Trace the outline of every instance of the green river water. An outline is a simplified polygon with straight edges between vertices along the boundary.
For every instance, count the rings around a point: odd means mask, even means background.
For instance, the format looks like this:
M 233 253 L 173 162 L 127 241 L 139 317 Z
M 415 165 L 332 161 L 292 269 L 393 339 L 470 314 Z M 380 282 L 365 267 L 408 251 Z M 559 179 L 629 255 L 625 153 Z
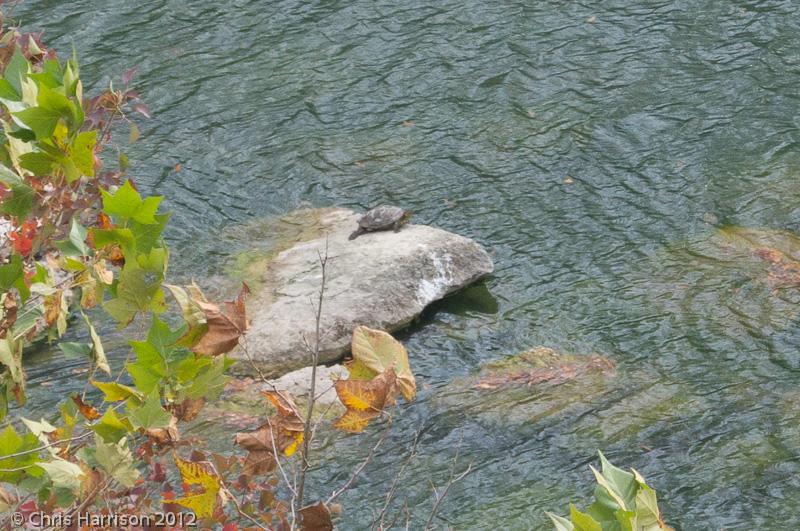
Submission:
M 174 215 L 168 232 L 173 280 L 205 279 L 221 273 L 228 258 L 240 249 L 219 234 L 254 219 L 284 214 L 306 204 L 362 209 L 384 201 L 413 209 L 416 219 L 474 238 L 491 250 L 497 271 L 481 285 L 433 306 L 416 325 L 399 335 L 408 348 L 421 392 L 413 404 L 400 403 L 390 437 L 342 501 L 341 529 L 367 528 L 418 429 L 422 432 L 419 451 L 399 489 L 398 501 L 408 500 L 414 529 L 423 525 L 432 504 L 430 483 L 444 484 L 458 447 L 460 469 L 472 460 L 474 471 L 450 491 L 437 522 L 458 529 L 548 529 L 544 510 L 565 514 L 569 500 L 583 506 L 592 493 L 597 448 L 620 466 L 637 468 L 657 490 L 667 521 L 680 530 L 800 530 L 800 350 L 796 292 L 764 282 L 746 249 L 730 247 L 717 227 L 731 225 L 765 229 L 800 230 L 798 118 L 800 114 L 800 4 L 790 1 L 437 1 L 95 1 L 28 0 L 13 13 L 27 29 L 44 29 L 45 42 L 66 53 L 76 45 L 85 83 L 101 87 L 109 76 L 139 65 L 134 84 L 154 113 L 129 155 L 140 188 L 162 196 Z M 577 353 L 600 353 L 617 363 L 616 377 L 590 388 L 567 384 L 556 399 L 537 388 L 491 398 L 451 383 L 484 363 L 539 345 Z M 66 392 L 82 389 L 86 377 L 72 372 L 85 364 L 46 350 L 29 358 L 31 401 L 25 415 L 47 414 Z M 319 497 L 343 483 L 381 432 L 374 426 L 364 436 L 326 435 L 310 482 Z

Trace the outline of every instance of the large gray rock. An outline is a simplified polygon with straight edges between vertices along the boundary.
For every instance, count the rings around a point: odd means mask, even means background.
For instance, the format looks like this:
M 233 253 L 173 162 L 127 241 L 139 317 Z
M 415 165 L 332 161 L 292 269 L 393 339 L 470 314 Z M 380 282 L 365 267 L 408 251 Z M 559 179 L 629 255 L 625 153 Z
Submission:
M 320 255 L 328 254 L 325 295 L 322 308 L 321 331 L 321 362 L 339 360 L 349 349 L 352 329 L 360 324 L 392 332 L 411 322 L 429 304 L 493 271 L 493 263 L 486 251 L 473 240 L 439 229 L 422 225 L 407 225 L 398 232 L 369 233 L 349 242 L 348 235 L 356 228 L 359 215 L 345 208 L 310 211 L 318 229 L 312 238 L 290 246 L 265 263 L 263 275 L 257 280 L 261 287 L 248 304 L 252 323 L 246 339 L 249 356 L 265 375 L 276 376 L 310 364 L 310 355 L 304 341 L 314 344 L 316 302 L 321 282 Z M 251 374 L 255 372 L 248 360 L 233 365 L 234 372 Z M 241 351 L 233 357 L 246 358 Z

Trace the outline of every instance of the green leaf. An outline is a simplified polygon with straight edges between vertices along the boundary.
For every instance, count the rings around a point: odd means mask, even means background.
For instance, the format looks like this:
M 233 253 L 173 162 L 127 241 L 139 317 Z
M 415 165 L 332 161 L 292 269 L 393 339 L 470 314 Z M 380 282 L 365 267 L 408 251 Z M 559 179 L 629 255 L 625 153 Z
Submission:
M 71 158 L 75 165 L 82 175 L 92 177 L 95 175 L 94 166 L 94 151 L 96 143 L 97 131 L 92 130 L 79 133 L 75 141 L 72 146 L 71 153 Z
M 56 165 L 59 163 L 58 159 L 47 153 L 39 151 L 34 151 L 25 153 L 20 156 L 20 164 L 22 168 L 28 170 L 36 176 L 46 176 L 52 174 Z
M 22 92 L 21 84 L 23 76 L 27 75 L 30 68 L 28 61 L 27 61 L 18 46 L 14 52 L 4 72 L 4 78 L 8 83 L 16 91 L 17 97 L 21 96 Z
M 139 255 L 136 261 L 128 260 L 121 271 L 116 289 L 116 298 L 105 303 L 104 307 L 108 313 L 112 315 L 122 327 L 127 325 L 133 318 L 137 312 L 154 312 L 159 313 L 164 310 L 164 295 L 161 289 L 161 284 L 164 278 L 164 271 L 166 267 L 165 256 L 161 253 L 152 254 L 158 249 L 153 249 L 150 256 Z M 143 263 L 145 267 L 141 267 L 138 262 Z
M 554 514 L 549 512 L 544 513 L 550 518 L 553 523 L 555 527 L 555 531 L 574 531 L 575 528 L 571 522 L 565 518 Z
M 212 401 L 217 399 L 221 394 L 228 379 L 225 375 L 225 358 L 222 356 L 213 359 L 212 363 L 195 377 L 191 386 L 186 389 L 186 398 L 199 398 L 204 397 L 208 400 Z
M 20 96 L 15 89 L 8 80 L 4 79 L 0 79 L 0 99 L 5 100 L 16 101 L 20 101 Z
M 119 221 L 123 221 L 131 219 L 144 224 L 153 224 L 157 222 L 154 216 L 163 197 L 149 197 L 142 201 L 140 194 L 134 188 L 128 179 L 113 195 L 104 190 L 101 190 L 103 198 L 103 207 L 105 212 L 110 215 L 117 217 Z
M 133 431 L 133 428 L 127 419 L 121 419 L 117 415 L 113 408 L 108 408 L 102 417 L 90 428 L 101 437 L 104 441 L 114 443 L 119 441 L 129 433 Z
M 133 408 L 129 407 L 128 412 L 128 416 L 133 426 L 137 428 L 158 428 L 167 427 L 172 417 L 169 413 L 164 410 L 161 404 L 160 396 L 157 389 L 149 393 L 143 405 L 139 407 Z
M 132 379 L 137 389 L 143 393 L 148 394 L 157 389 L 164 378 L 163 375 L 142 364 L 136 363 L 127 363 L 126 368 Z
M 132 398 L 134 403 L 139 404 L 144 401 L 144 395 L 134 388 L 115 382 L 108 382 L 90 381 L 93 385 L 103 392 L 105 401 L 112 402 L 124 400 Z
M 610 486 L 622 499 L 624 504 L 621 508 L 625 510 L 631 510 L 635 509 L 635 499 L 638 486 L 635 480 L 634 475 L 611 464 L 602 453 L 598 451 L 601 461 L 602 476 L 607 479 Z
M 147 341 L 131 341 L 130 344 L 135 352 L 137 357 L 137 365 L 142 366 L 163 377 L 167 372 L 166 361 L 156 347 Z
M 55 243 L 59 250 L 66 256 L 72 257 L 81 256 L 90 256 L 91 252 L 90 248 L 86 245 L 87 233 L 87 229 L 80 224 L 76 218 L 73 217 L 68 240 L 63 240 Z
M 12 426 L 8 425 L 0 433 L 0 456 L 5 456 L 32 450 L 40 446 L 38 439 L 32 433 L 27 432 L 24 437 L 20 436 Z M 0 459 L 0 470 L 13 470 L 12 472 L 4 472 L 0 471 L 0 481 L 4 482 L 15 483 L 19 482 L 26 473 L 36 473 L 36 470 L 25 468 L 36 463 L 39 459 L 39 452 L 32 452 L 16 457 Z M 25 470 L 15 470 L 14 469 L 21 468 Z
M 135 239 L 137 251 L 144 253 L 148 253 L 154 248 L 159 246 L 161 235 L 167 223 L 171 216 L 168 212 L 164 214 L 155 214 L 153 217 L 156 223 L 145 224 L 132 220 L 128 222 L 128 226 Z
M 24 279 L 24 273 L 22 260 L 20 256 L 16 254 L 13 254 L 8 264 L 0 266 L 0 292 L 4 292 L 15 286 L 21 279 Z
M 127 438 L 122 438 L 116 443 L 105 443 L 101 436 L 96 436 L 96 443 L 94 456 L 98 464 L 110 475 L 123 486 L 132 487 L 135 483 L 139 476 L 139 472 L 134 467 L 133 455 L 128 445 Z
M 129 229 L 125 228 L 107 229 L 98 229 L 94 228 L 90 230 L 96 248 L 101 249 L 109 245 L 119 245 L 125 255 L 129 256 L 134 254 L 135 246 L 135 238 L 133 232 Z
M 603 531 L 602 525 L 589 515 L 578 510 L 576 506 L 570 503 L 570 517 L 576 531 Z
M 0 204 L 0 214 L 5 214 L 22 219 L 24 219 L 32 208 L 35 194 L 34 190 L 19 176 L 3 165 L 0 165 L 0 182 L 11 190 L 11 197 L 6 197 Z
M 92 353 L 92 348 L 91 344 L 71 342 L 61 342 L 57 345 L 66 357 L 90 357 Z
M 51 139 L 61 116 L 59 112 L 41 107 L 31 107 L 12 114 L 35 133 L 38 141 Z

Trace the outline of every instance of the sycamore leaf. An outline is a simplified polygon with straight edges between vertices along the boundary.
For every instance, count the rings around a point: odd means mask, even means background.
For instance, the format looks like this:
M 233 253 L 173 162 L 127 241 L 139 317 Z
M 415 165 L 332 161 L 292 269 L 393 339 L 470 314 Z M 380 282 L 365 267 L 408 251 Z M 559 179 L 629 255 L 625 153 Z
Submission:
M 111 370 L 106 357 L 102 343 L 98 334 L 86 315 L 82 313 L 85 322 L 89 330 L 91 339 L 92 339 L 94 361 L 97 367 L 108 375 L 111 376 Z
M 333 531 L 330 509 L 321 501 L 316 504 L 306 506 L 298 510 L 299 516 L 300 531 Z
M 223 303 L 221 308 L 217 305 L 206 301 L 198 289 L 193 298 L 196 304 L 203 310 L 208 328 L 207 332 L 191 348 L 195 353 L 213 356 L 230 352 L 238 345 L 239 339 L 249 328 L 244 301 L 249 292 L 248 285 L 244 284 L 236 300 Z
M 368 425 L 369 421 L 379 416 L 387 405 L 393 404 L 398 390 L 396 376 L 392 367 L 388 367 L 384 372 L 369 381 L 361 380 L 338 380 L 333 384 L 340 400 L 347 409 L 345 413 L 333 426 L 339 429 L 354 433 L 361 432 Z
M 115 443 L 132 431 L 135 430 L 127 418 L 119 418 L 113 408 L 108 408 L 99 421 L 91 425 L 91 429 L 97 433 L 104 441 Z
M 173 500 L 164 500 L 165 503 L 178 504 L 191 510 L 200 518 L 208 518 L 212 517 L 221 499 L 220 492 L 221 485 L 220 480 L 212 471 L 208 463 L 185 461 L 175 455 L 174 459 L 184 484 L 190 486 L 198 486 L 200 491 L 194 494 L 186 492 L 187 496 Z M 192 492 L 197 492 L 193 488 Z
M 294 403 L 287 392 L 265 391 L 261 393 L 276 407 L 277 413 L 254 431 L 237 433 L 233 442 L 249 452 L 244 465 L 244 472 L 248 474 L 264 474 L 270 472 L 275 466 L 274 454 L 282 454 L 287 457 L 293 455 L 302 443 L 305 425 Z
M 208 330 L 208 326 L 205 313 L 201 307 L 196 303 L 182 287 L 168 284 L 164 284 L 164 287 L 168 289 L 175 299 L 181 309 L 183 316 L 188 328 L 184 336 L 179 339 L 179 344 L 191 347 L 197 343 Z
M 128 412 L 128 416 L 133 426 L 137 428 L 160 428 L 167 427 L 173 417 L 162 407 L 158 389 L 154 389 L 147 397 L 143 405 L 131 408 L 129 404 Z
M 370 411 L 366 411 L 348 410 L 332 425 L 336 428 L 351 433 L 360 433 L 365 429 L 371 420 L 379 416 L 380 412 Z
M 144 395 L 134 388 L 115 382 L 107 382 L 91 381 L 89 382 L 103 392 L 105 400 L 109 402 L 121 401 L 133 397 L 135 403 L 142 403 L 144 400 Z
M 0 482 L 17 483 L 26 474 L 42 474 L 36 468 L 26 468 L 40 460 L 39 452 L 31 452 L 15 458 L 0 459 L 0 470 L 8 470 L 6 471 L 0 471 Z M 15 454 L 21 452 L 27 452 L 40 446 L 40 442 L 32 432 L 27 432 L 21 437 L 12 426 L 8 424 L 0 433 L 0 456 Z
M 87 420 L 92 421 L 97 419 L 101 417 L 100 412 L 96 408 L 89 404 L 83 401 L 83 399 L 78 395 L 76 394 L 72 396 L 72 399 L 75 404 L 80 412 Z
M 39 462 L 35 465 L 43 469 L 52 482 L 54 486 L 67 489 L 73 493 L 79 493 L 81 488 L 81 483 L 84 477 L 84 471 L 76 464 L 57 457 L 51 461 L 45 462 Z
M 180 441 L 180 436 L 177 424 L 177 418 L 173 416 L 166 427 L 154 428 L 149 428 L 145 430 L 145 434 L 153 441 L 162 446 L 168 446 Z
M 122 438 L 116 443 L 106 443 L 101 436 L 96 435 L 95 440 L 95 449 L 94 456 L 98 464 L 111 476 L 121 484 L 127 487 L 132 487 L 135 483 L 139 476 L 139 472 L 134 466 L 133 456 L 129 447 L 127 438 Z
M 25 404 L 25 376 L 22 367 L 22 340 L 13 338 L 11 334 L 7 334 L 5 338 L 0 339 L 0 364 L 4 365 L 8 370 L 3 372 L 4 378 L 0 380 L 0 385 L 6 385 L 10 388 L 18 403 Z M 5 416 L 6 410 L 0 411 L 0 419 Z
M 116 217 L 120 221 L 131 219 L 144 224 L 153 224 L 157 222 L 154 216 L 163 197 L 149 197 L 143 200 L 140 195 L 134 188 L 128 179 L 117 190 L 113 195 L 105 190 L 101 190 L 103 201 L 103 209 L 106 213 Z
M 411 401 L 416 395 L 416 384 L 414 376 L 410 368 L 407 352 L 403 345 L 388 333 L 363 326 L 354 328 L 352 339 L 352 350 L 353 358 L 368 368 L 378 373 L 384 372 L 388 367 L 392 367 L 396 373 L 398 385 L 405 399 Z
M 570 503 L 570 517 L 572 522 L 576 527 L 578 531 L 603 531 L 602 526 L 591 516 L 578 510 L 576 506 Z
M 554 514 L 549 512 L 544 513 L 550 518 L 553 523 L 555 527 L 555 531 L 574 531 L 575 529 L 574 525 L 570 521 L 563 517 Z

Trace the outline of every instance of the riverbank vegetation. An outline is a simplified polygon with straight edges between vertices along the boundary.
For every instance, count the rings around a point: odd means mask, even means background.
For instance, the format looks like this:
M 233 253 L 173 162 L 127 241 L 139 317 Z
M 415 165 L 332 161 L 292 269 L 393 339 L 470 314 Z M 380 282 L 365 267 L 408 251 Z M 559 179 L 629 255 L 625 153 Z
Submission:
M 132 143 L 140 136 L 133 116 L 149 118 L 150 112 L 130 85 L 134 70 L 96 95 L 85 95 L 76 56 L 63 60 L 36 35 L 5 27 L 0 35 L 0 97 L 3 137 L 0 149 L 0 206 L 5 234 L 0 279 L 0 418 L 6 423 L 0 433 L 0 526 L 42 525 L 45 514 L 56 527 L 79 523 L 86 514 L 113 527 L 131 525 L 256 527 L 266 529 L 331 529 L 331 508 L 362 468 L 326 499 L 310 502 L 305 482 L 318 423 L 312 423 L 315 393 L 302 413 L 288 394 L 276 388 L 263 393 L 264 407 L 276 412 L 262 424 L 231 438 L 232 453 L 225 455 L 205 451 L 200 441 L 182 435 L 184 424 L 203 415 L 204 405 L 218 398 L 226 382 L 226 370 L 233 362 L 225 355 L 241 344 L 248 327 L 245 284 L 236 300 L 219 304 L 206 299 L 198 287 L 166 284 L 170 251 L 162 236 L 170 215 L 161 208 L 162 198 L 142 196 L 129 172 L 127 158 L 113 138 L 122 131 Z M 354 331 L 350 379 L 335 382 L 335 389 L 346 410 L 333 427 L 356 434 L 378 419 L 391 428 L 389 409 L 400 395 L 412 401 L 417 389 L 404 347 L 388 334 L 361 327 Z M 90 368 L 83 393 L 63 398 L 55 415 L 37 420 L 25 418 L 21 412 L 26 400 L 25 352 L 43 341 L 55 342 L 65 355 L 82 358 Z M 119 368 L 108 360 L 101 327 L 94 324 L 103 310 L 129 338 L 125 362 Z M 68 326 L 85 326 L 88 342 L 60 341 Z M 309 365 L 316 366 L 319 354 L 319 329 L 316 338 L 308 338 Z M 322 276 L 317 317 L 323 306 L 325 260 L 321 259 Z

